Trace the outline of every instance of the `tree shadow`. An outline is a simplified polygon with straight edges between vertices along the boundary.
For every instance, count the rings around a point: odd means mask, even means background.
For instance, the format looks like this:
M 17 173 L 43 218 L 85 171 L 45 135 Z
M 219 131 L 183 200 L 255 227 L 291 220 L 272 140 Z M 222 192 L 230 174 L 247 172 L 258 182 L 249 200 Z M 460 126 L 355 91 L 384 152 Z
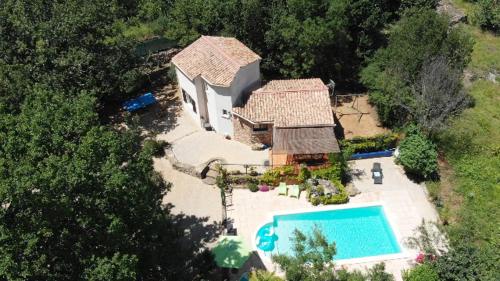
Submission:
M 345 137 L 345 131 L 339 119 L 335 113 L 333 114 L 334 118 L 335 125 L 334 130 L 334 132 L 337 139 L 344 139 Z
M 137 119 L 139 127 L 144 130 L 147 135 L 155 135 L 161 133 L 166 133 L 178 126 L 177 120 L 182 111 L 182 102 L 177 92 L 177 87 L 168 76 L 168 69 L 162 69 L 148 75 L 147 79 L 141 89 L 137 91 L 133 97 L 127 97 L 126 100 L 132 99 L 148 92 L 152 92 L 157 100 L 157 103 L 131 113 L 127 112 L 123 109 L 123 103 L 125 100 L 116 100 L 107 102 L 105 107 L 100 110 L 100 117 L 103 123 L 108 124 L 118 125 L 127 123 L 127 120 L 133 119 Z
M 209 249 L 210 246 L 214 246 L 218 239 L 223 233 L 223 228 L 221 222 L 211 221 L 209 217 L 199 217 L 181 213 L 179 214 L 171 214 L 171 218 L 174 226 L 179 231 L 181 250 L 185 259 L 184 264 L 188 265 L 183 275 L 177 280 L 239 280 L 242 274 L 257 269 L 267 269 L 257 252 L 253 251 L 240 269 L 220 268 L 215 263 L 215 257 Z M 224 246 L 230 248 L 237 248 L 241 242 L 237 241 L 227 241 Z M 231 254 L 231 259 L 237 259 L 241 258 L 239 253 L 236 251 Z M 167 204 L 166 208 L 171 211 L 173 204 Z
M 221 280 L 222 273 L 221 269 L 216 266 L 213 254 L 209 251 L 209 246 L 217 241 L 222 232 L 222 227 L 220 223 L 216 221 L 210 221 L 210 217 L 199 217 L 192 215 L 187 215 L 183 213 L 177 214 L 172 214 L 171 211 L 174 206 L 170 203 L 165 206 L 176 233 L 177 241 L 176 250 L 179 253 L 174 253 L 175 258 L 179 260 L 175 262 L 180 268 L 177 272 L 175 277 L 179 280 Z
M 149 134 L 153 134 L 154 135 L 162 133 L 166 133 L 178 126 L 177 120 L 182 111 L 182 104 L 180 98 L 177 94 L 177 87 L 173 85 L 170 84 L 166 85 L 158 85 L 151 90 L 155 95 L 158 102 L 155 104 L 137 113 L 139 121 L 139 126 Z
M 241 268 L 231 273 L 230 276 L 229 280 L 233 280 L 235 281 L 240 280 L 239 278 L 246 272 L 251 272 L 255 270 L 268 270 L 259 255 L 256 251 L 253 251 L 248 259 Z
M 438 181 L 440 180 L 440 176 L 438 172 L 435 172 L 426 178 L 419 174 L 414 172 L 410 171 L 404 167 L 403 167 L 405 174 L 409 180 L 415 183 L 419 184 L 423 183 L 427 181 Z
M 361 177 L 366 175 L 366 171 L 363 169 L 351 169 L 349 174 L 352 175 L 350 176 L 359 180 Z

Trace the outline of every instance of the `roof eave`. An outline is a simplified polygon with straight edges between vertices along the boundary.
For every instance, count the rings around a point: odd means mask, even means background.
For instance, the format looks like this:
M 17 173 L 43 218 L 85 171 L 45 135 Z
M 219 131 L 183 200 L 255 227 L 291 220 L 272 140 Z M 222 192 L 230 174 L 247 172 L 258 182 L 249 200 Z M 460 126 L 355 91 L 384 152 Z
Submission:
M 236 116 L 241 118 L 249 122 L 254 125 L 257 124 L 272 124 L 275 122 L 270 120 L 268 121 L 253 121 L 251 120 L 245 116 L 234 111 L 232 111 L 232 114 L 236 115 Z

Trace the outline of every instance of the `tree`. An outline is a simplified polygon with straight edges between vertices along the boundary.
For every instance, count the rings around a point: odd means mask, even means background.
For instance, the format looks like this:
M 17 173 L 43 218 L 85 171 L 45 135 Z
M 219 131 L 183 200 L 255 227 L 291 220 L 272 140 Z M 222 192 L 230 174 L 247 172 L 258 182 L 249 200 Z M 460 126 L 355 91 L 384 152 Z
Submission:
M 286 272 L 286 280 L 291 281 L 298 280 L 309 281 L 307 280 L 344 281 L 362 281 L 366 280 L 375 281 L 393 281 L 394 277 L 390 274 L 386 273 L 384 263 L 377 264 L 365 274 L 358 271 L 350 272 L 344 269 L 336 271 L 333 264 L 333 258 L 336 253 L 335 243 L 329 243 L 319 228 L 315 227 L 312 231 L 311 235 L 307 236 L 299 230 L 295 230 L 292 238 L 293 246 L 293 256 L 283 255 L 273 256 L 273 261 L 279 265 L 281 269 Z
M 423 135 L 419 129 L 415 127 L 410 127 L 407 132 L 406 137 L 401 142 L 399 148 L 399 154 L 396 161 L 401 164 L 407 172 L 409 174 L 421 178 L 427 179 L 436 174 L 438 170 L 437 157 L 437 153 L 435 145 Z
M 123 39 L 114 25 L 123 19 L 125 6 L 133 9 L 134 5 L 128 1 L 47 1 L 43 0 L 27 1 L 6 0 L 0 3 L 0 137 L 0 250 L 0 280 L 199 280 L 211 267 L 212 256 L 198 249 L 199 244 L 185 245 L 179 243 L 183 234 L 177 227 L 177 220 L 162 203 L 162 198 L 170 187 L 153 169 L 152 157 L 159 147 L 143 140 L 139 131 L 130 123 L 130 130 L 119 130 L 111 126 L 102 125 L 97 111 L 109 98 L 119 99 L 128 86 L 136 86 L 136 59 L 132 53 L 131 42 Z
M 400 8 L 403 13 L 407 10 L 414 8 L 419 9 L 434 9 L 438 6 L 439 2 L 439 0 L 401 0 L 401 8 Z
M 291 238 L 293 242 L 293 248 L 294 256 L 278 255 L 273 257 L 273 261 L 277 263 L 282 269 L 286 271 L 286 280 L 292 281 L 296 280 L 309 281 L 315 280 L 319 281 L 324 280 L 335 280 L 335 274 L 333 266 L 332 267 L 333 258 L 336 253 L 335 243 L 328 243 L 325 237 L 318 228 L 314 228 L 310 237 L 297 230 L 294 231 L 294 236 Z
M 0 3 L 0 53 L 2 53 L 0 64 L 15 71 L 19 71 L 25 75 L 24 83 L 26 87 L 33 83 L 49 84 L 60 92 L 77 93 L 83 89 L 94 93 L 100 99 L 105 97 L 119 99 L 118 95 L 132 90 L 136 85 L 139 74 L 136 68 L 137 60 L 133 52 L 133 42 L 122 37 L 115 25 L 120 16 L 122 11 L 115 1 L 98 0 L 94 1 L 61 0 L 53 1 L 36 0 L 31 1 L 7 0 Z M 19 100 L 23 99 L 24 91 L 20 88 L 18 92 L 5 92 L 6 96 L 19 95 Z
M 275 275 L 274 273 L 265 271 L 263 270 L 258 270 L 253 272 L 252 272 L 250 276 L 250 281 L 282 281 L 284 280 L 280 278 Z
M 170 10 L 168 16 L 168 28 L 166 32 L 167 37 L 174 40 L 179 43 L 180 46 L 186 46 L 194 41 L 201 35 L 215 35 L 221 32 L 222 26 L 219 12 L 223 5 L 216 0 L 176 0 Z
M 460 28 L 450 27 L 448 18 L 440 15 L 433 10 L 409 9 L 402 18 L 391 30 L 387 47 L 378 51 L 365 69 L 361 72 L 361 81 L 371 90 L 370 101 L 376 105 L 382 122 L 387 125 L 394 126 L 403 126 L 410 122 L 415 121 L 407 109 L 402 108 L 401 103 L 408 107 L 415 104 L 415 98 L 411 89 L 417 88 L 418 83 L 424 74 L 424 65 L 436 58 L 442 58 L 450 70 L 460 73 L 469 61 L 472 50 L 473 42 L 470 36 L 463 32 Z M 453 80 L 455 90 L 462 90 L 457 85 L 457 80 Z M 447 95 L 458 97 L 462 94 L 454 92 Z M 440 67 L 443 71 L 447 69 Z M 448 82 L 453 81 L 448 78 Z
M 425 264 L 419 265 L 409 270 L 405 271 L 403 271 L 403 280 L 406 281 L 440 281 L 439 277 L 433 265 L 426 263 Z
M 439 280 L 446 281 L 465 281 L 480 280 L 491 281 L 498 280 L 500 273 L 497 267 L 498 261 L 498 252 L 495 253 L 498 249 L 491 248 L 487 249 L 477 248 L 468 241 L 464 241 L 458 244 L 454 244 L 452 248 L 446 253 L 437 259 L 435 266 L 439 276 Z
M 372 281 L 393 281 L 395 280 L 393 275 L 386 272 L 385 271 L 385 265 L 384 263 L 380 263 L 373 266 L 373 267 L 368 270 L 367 277 L 366 279 Z
M 412 119 L 430 135 L 433 135 L 446 127 L 450 118 L 457 115 L 470 105 L 470 98 L 464 90 L 461 81 L 462 74 L 458 68 L 452 70 L 444 57 L 436 57 L 425 62 L 416 83 L 412 87 L 412 104 L 406 104 L 401 101 L 401 106 L 410 113 Z
M 400 5 L 399 1 L 378 0 L 376 1 L 360 0 L 353 1 L 341 0 L 334 1 L 320 0 L 309 1 L 279 0 L 266 1 L 258 0 L 191 1 L 179 0 L 174 2 L 173 7 L 169 13 L 169 26 L 166 36 L 178 41 L 183 47 L 203 35 L 215 35 L 234 36 L 262 56 L 262 71 L 267 78 L 282 77 L 292 78 L 317 76 L 326 80 L 332 78 L 339 81 L 351 84 L 357 84 L 357 76 L 361 65 L 377 48 L 385 43 L 383 28 L 397 18 Z
M 448 246 L 445 235 L 441 231 L 438 224 L 434 222 L 430 222 L 423 220 L 421 224 L 414 231 L 414 236 L 408 238 L 405 242 L 410 248 L 417 249 L 425 254 L 428 259 L 432 259 L 445 253 Z
M 179 235 L 162 203 L 163 194 L 170 188 L 152 168 L 152 150 L 142 150 L 138 131 L 119 132 L 98 125 L 98 119 L 95 110 L 95 98 L 83 93 L 68 99 L 66 95 L 37 87 L 24 103 L 20 115 L 4 115 L 1 123 L 0 200 L 2 207 L 0 213 L 0 251 L 0 279 L 17 280 L 129 280 L 139 278 L 146 280 L 170 280 L 190 271 L 184 267 L 190 256 L 183 256 L 178 243 Z
M 496 33 L 496 34 L 500 33 L 500 3 L 496 0 L 477 0 L 475 9 L 473 15 L 473 20 L 482 28 L 486 30 L 490 30 Z

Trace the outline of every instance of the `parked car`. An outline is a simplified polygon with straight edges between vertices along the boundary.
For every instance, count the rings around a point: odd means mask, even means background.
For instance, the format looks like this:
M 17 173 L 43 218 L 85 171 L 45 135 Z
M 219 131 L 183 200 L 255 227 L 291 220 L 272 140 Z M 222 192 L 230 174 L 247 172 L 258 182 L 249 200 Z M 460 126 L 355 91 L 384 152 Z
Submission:
M 375 162 L 374 164 L 373 162 L 373 168 L 371 169 L 372 175 L 373 180 L 374 178 L 374 184 L 382 184 L 383 174 L 381 166 L 381 164 L 377 162 Z

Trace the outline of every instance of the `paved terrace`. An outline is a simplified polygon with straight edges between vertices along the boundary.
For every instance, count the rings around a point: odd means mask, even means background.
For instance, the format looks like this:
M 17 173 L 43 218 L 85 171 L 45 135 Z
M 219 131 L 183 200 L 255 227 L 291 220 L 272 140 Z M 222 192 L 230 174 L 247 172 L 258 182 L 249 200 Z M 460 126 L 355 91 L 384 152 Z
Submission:
M 171 143 L 173 152 L 178 161 L 197 167 L 197 166 L 215 158 L 221 158 L 226 160 L 226 163 L 234 164 L 269 165 L 269 150 L 257 151 L 252 150 L 249 146 L 233 140 L 227 140 L 221 135 L 211 131 L 207 131 L 198 126 L 192 118 L 182 111 L 177 119 L 177 126 L 167 133 L 159 134 L 157 138 Z M 237 169 L 241 171 L 245 168 L 241 165 L 234 166 L 232 165 L 227 167 L 228 171 Z M 257 170 L 264 169 L 259 166 Z
M 407 179 L 402 169 L 393 163 L 393 158 L 374 159 L 353 161 L 353 168 L 355 175 L 353 180 L 354 184 L 362 193 L 352 199 L 345 206 L 374 202 L 380 202 L 384 204 L 387 215 L 393 224 L 393 228 L 400 240 L 413 234 L 413 230 L 425 219 L 431 221 L 437 220 L 437 214 L 427 197 L 423 187 Z M 277 190 L 264 193 L 260 192 L 254 193 L 247 190 L 238 189 L 233 191 L 233 204 L 228 210 L 228 216 L 233 219 L 239 235 L 243 236 L 249 245 L 253 246 L 255 233 L 262 224 L 269 220 L 271 214 L 280 211 L 290 211 L 308 208 L 312 210 L 316 208 L 307 202 L 303 193 L 299 200 L 277 195 Z M 220 220 L 221 214 L 219 191 L 212 186 L 204 185 L 200 180 L 173 170 L 167 160 L 162 159 L 155 162 L 156 167 L 173 185 L 172 191 L 165 197 L 164 202 L 174 204 L 173 212 L 207 219 L 207 223 Z M 416 254 L 413 250 L 410 258 L 385 261 L 387 270 L 395 275 L 397 280 L 401 280 L 400 270 L 409 267 Z M 381 162 L 384 173 L 384 185 L 374 185 L 370 173 L 373 162 Z M 347 265 L 347 267 L 362 269 L 374 265 L 378 261 Z M 262 263 L 269 270 L 276 270 L 267 257 L 260 257 Z

